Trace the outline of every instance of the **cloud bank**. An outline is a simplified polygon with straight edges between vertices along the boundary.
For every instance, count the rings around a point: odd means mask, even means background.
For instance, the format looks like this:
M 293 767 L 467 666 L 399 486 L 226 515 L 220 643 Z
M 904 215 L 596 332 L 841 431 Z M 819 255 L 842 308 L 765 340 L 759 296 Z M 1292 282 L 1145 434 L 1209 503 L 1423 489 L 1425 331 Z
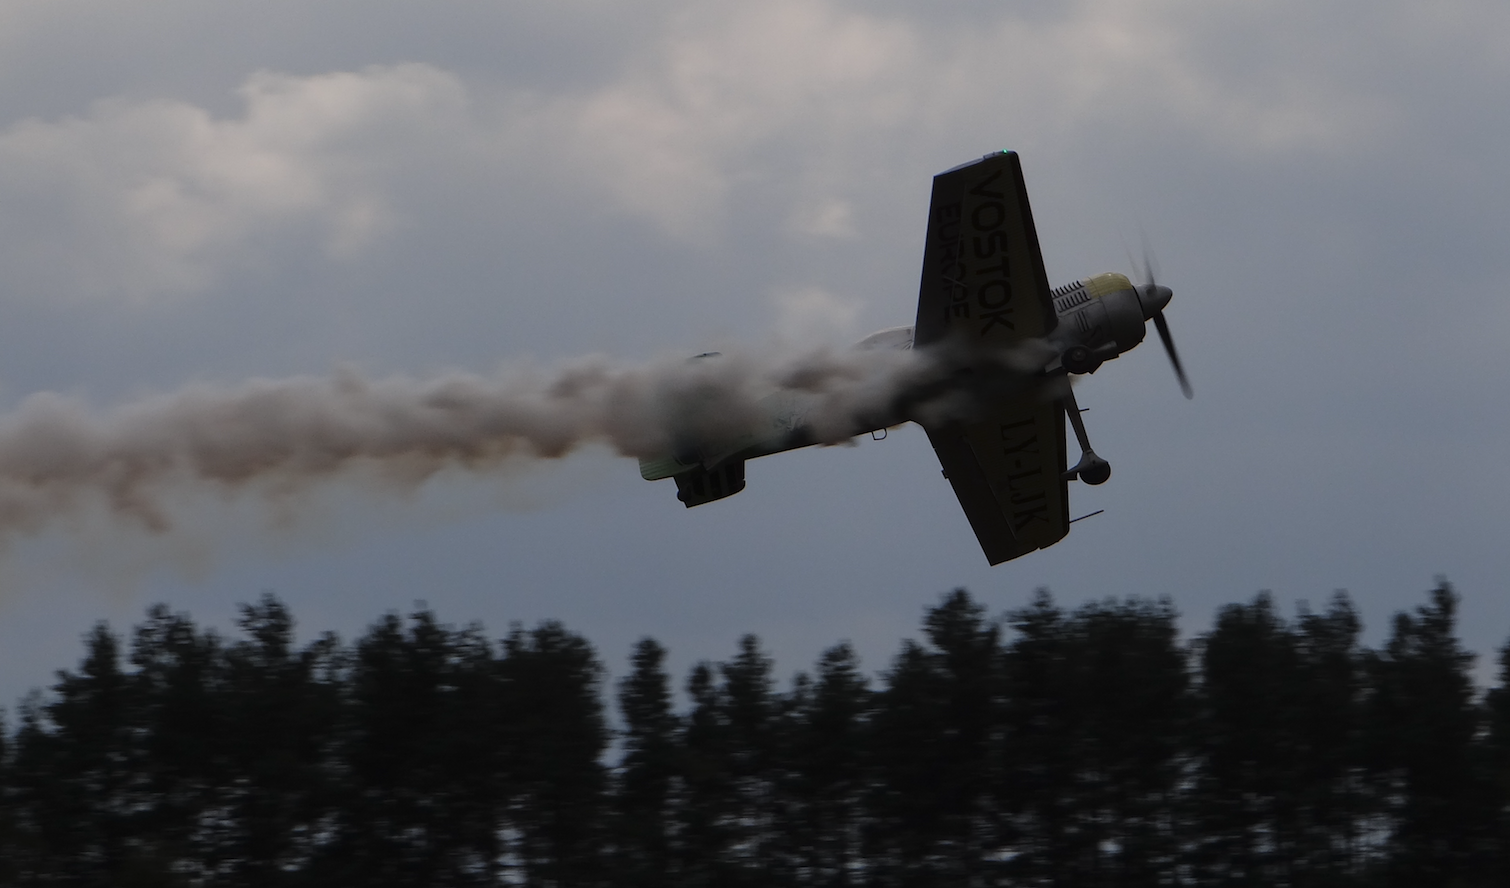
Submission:
M 1305 152 L 1339 155 L 1399 133 L 1400 108 L 1375 84 L 1381 63 L 1323 40 L 1325 12 L 1290 6 L 1317 26 L 1268 34 L 1263 55 L 1218 51 L 1246 29 L 1267 29 L 1280 17 L 1205 12 L 1190 4 L 1081 1 L 1048 14 L 1013 13 L 926 21 L 885 5 L 779 0 L 765 4 L 668 5 L 654 37 L 621 48 L 612 68 L 591 82 L 523 83 L 416 61 L 304 76 L 261 70 L 239 85 L 240 114 L 219 116 L 187 100 L 106 98 L 74 116 L 16 121 L 0 133 L 0 258 L 34 289 L 52 296 L 96 295 L 146 302 L 208 291 L 229 274 L 307 256 L 339 264 L 373 249 L 417 219 L 416 192 L 439 189 L 501 204 L 523 184 L 544 179 L 592 212 L 619 214 L 647 222 L 671 238 L 700 243 L 719 236 L 733 209 L 775 211 L 793 237 L 844 241 L 862 233 L 854 202 L 870 192 L 897 188 L 891 172 L 915 166 L 931 171 L 960 159 L 957 145 L 1035 149 L 1092 140 L 1135 143 L 1176 137 L 1236 156 Z M 1428 24 L 1403 9 L 1368 19 L 1384 55 L 1410 58 L 1473 35 L 1467 16 L 1433 18 Z

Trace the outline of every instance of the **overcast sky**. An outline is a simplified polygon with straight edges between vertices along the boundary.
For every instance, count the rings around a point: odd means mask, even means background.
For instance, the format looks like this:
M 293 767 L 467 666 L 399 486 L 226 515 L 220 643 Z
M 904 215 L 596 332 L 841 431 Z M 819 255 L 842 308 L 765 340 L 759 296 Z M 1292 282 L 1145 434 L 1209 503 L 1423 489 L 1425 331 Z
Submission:
M 379 614 L 425 600 L 448 622 L 482 621 L 493 633 L 552 617 L 589 637 L 617 672 L 636 638 L 651 633 L 671 648 L 673 668 L 732 655 L 741 632 L 759 632 L 785 677 L 845 638 L 879 671 L 941 592 L 964 585 L 998 614 L 1046 586 L 1066 605 L 1111 595 L 1170 596 L 1192 632 L 1207 628 L 1216 607 L 1271 589 L 1285 611 L 1348 589 L 1373 641 L 1443 573 L 1463 593 L 1462 637 L 1486 655 L 1510 637 L 1510 551 L 1505 531 L 1510 226 L 1509 6 L 1489 0 L 1227 3 L 1091 0 L 1053 4 L 868 0 L 513 0 L 509 2 L 0 0 L 0 411 L 47 391 L 106 407 L 191 385 L 354 369 L 377 377 L 554 365 L 594 353 L 631 363 L 710 350 L 840 343 L 913 319 L 931 175 L 1001 147 L 1019 151 L 1052 282 L 1128 268 L 1145 236 L 1175 297 L 1167 314 L 1197 394 L 1186 402 L 1155 339 L 1078 386 L 1095 449 L 1114 466 L 1104 487 L 1071 486 L 1073 515 L 1105 509 L 1052 549 L 989 569 L 920 429 L 751 462 L 743 494 L 689 511 L 669 482 L 642 482 L 633 462 L 594 447 L 561 461 L 449 472 L 405 496 L 337 482 L 290 503 L 184 487 L 173 499 L 174 530 L 161 534 L 87 510 L 8 541 L 0 565 L 0 703 L 78 662 L 81 634 L 101 618 L 123 631 L 155 600 L 227 627 L 238 604 L 271 590 L 290 602 L 303 630 L 355 634 Z

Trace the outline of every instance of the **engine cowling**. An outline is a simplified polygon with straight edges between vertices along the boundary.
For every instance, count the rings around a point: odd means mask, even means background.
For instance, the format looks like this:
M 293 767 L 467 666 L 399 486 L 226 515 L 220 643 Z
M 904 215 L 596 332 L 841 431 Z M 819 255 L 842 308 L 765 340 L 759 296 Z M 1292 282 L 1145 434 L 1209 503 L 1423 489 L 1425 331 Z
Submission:
M 1103 360 L 1115 357 L 1139 344 L 1146 337 L 1145 312 L 1137 292 L 1128 278 L 1120 274 L 1106 272 L 1053 290 L 1052 295 L 1060 323 L 1054 337 L 1064 342 L 1066 351 L 1081 345 L 1095 356 L 1088 362 L 1079 362 L 1092 369 Z

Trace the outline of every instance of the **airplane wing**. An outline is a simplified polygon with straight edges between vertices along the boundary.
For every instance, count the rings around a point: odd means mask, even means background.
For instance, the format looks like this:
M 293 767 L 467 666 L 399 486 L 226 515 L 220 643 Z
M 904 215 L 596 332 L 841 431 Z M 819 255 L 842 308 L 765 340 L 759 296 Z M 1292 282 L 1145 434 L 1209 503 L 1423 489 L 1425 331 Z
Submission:
M 925 430 L 990 564 L 995 565 L 1056 543 L 1068 533 L 1068 483 L 1063 477 L 1067 464 L 1063 411 L 1057 402 L 1039 402 L 1028 397 L 1012 400 L 982 421 Z
M 1006 347 L 1024 338 L 1044 336 L 1058 323 L 1017 154 L 1009 151 L 996 153 L 937 175 L 934 179 L 914 340 L 915 348 L 956 336 L 978 347 Z
M 971 350 L 1008 348 L 1025 339 L 1044 336 L 1058 323 L 1017 154 L 1002 151 L 946 171 L 934 178 L 914 339 L 916 348 L 952 338 Z M 925 428 L 946 474 L 991 565 L 997 564 L 1060 541 L 1068 532 L 1068 496 L 1063 408 L 1055 401 L 1039 401 L 1029 393 L 1012 398 L 973 422 Z

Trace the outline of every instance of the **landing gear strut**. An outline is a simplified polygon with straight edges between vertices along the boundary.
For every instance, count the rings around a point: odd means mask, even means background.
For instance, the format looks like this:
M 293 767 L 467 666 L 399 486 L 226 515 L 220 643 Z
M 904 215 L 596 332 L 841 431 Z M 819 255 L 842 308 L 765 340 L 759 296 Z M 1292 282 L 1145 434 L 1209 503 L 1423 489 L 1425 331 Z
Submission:
M 1109 479 L 1111 472 L 1109 463 L 1095 454 L 1090 445 L 1087 433 L 1072 388 L 1065 393 L 1062 403 L 1074 431 L 1082 452 L 1079 462 L 1073 467 L 1064 473 L 1064 480 L 1072 480 L 1076 478 L 1089 485 L 1100 485 Z

